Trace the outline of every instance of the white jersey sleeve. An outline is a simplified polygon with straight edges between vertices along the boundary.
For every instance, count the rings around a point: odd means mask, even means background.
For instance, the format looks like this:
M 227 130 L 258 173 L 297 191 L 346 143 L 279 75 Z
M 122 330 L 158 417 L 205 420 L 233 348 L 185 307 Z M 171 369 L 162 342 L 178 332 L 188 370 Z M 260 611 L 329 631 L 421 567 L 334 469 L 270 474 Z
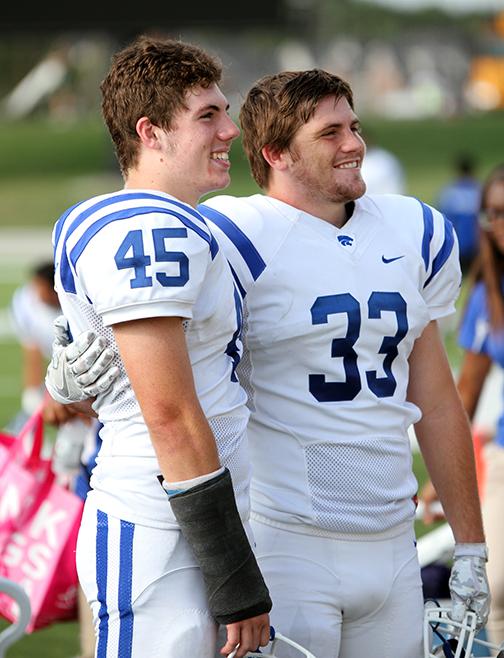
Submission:
M 76 225 L 71 224 L 61 247 L 60 271 L 62 288 L 72 290 L 75 286 L 92 304 L 94 309 L 106 325 L 139 318 L 171 315 L 190 318 L 207 268 L 211 258 L 209 247 L 212 238 L 208 229 L 203 225 L 198 226 L 185 210 L 178 208 L 171 208 L 142 200 L 135 207 L 129 199 L 114 203 L 113 210 L 107 205 Z M 143 219 L 139 226 L 138 215 Z
M 247 291 L 261 275 L 266 266 L 266 259 L 273 254 L 277 241 L 274 236 L 269 244 L 263 244 L 265 213 L 246 198 L 240 198 L 227 195 L 218 195 L 207 200 L 197 208 L 208 221 L 230 264 L 233 275 L 241 293 L 244 298 Z M 255 244 L 261 244 L 260 252 Z

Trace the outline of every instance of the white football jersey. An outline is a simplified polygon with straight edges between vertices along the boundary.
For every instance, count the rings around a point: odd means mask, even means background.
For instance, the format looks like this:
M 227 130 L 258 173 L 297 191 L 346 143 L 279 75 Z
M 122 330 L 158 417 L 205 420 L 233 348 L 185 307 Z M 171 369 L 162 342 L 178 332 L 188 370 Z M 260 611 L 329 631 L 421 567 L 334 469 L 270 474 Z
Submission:
M 453 312 L 461 281 L 457 244 L 451 224 L 437 211 L 414 198 L 392 195 L 364 196 L 356 202 L 353 214 L 342 229 L 263 194 L 246 198 L 215 196 L 199 206 L 227 257 L 244 299 L 244 355 L 237 373 L 249 396 L 251 415 L 249 434 L 253 469 L 252 508 L 255 513 L 280 522 L 305 524 L 322 531 L 342 533 L 372 533 L 385 531 L 413 517 L 417 483 L 413 474 L 408 427 L 422 417 L 419 408 L 407 401 L 408 359 L 415 340 L 430 321 Z
M 238 506 L 243 518 L 248 516 L 249 457 L 244 432 L 248 418 L 245 393 L 238 383 L 234 372 L 241 353 L 240 333 L 242 313 L 240 296 L 236 290 L 227 262 L 201 215 L 189 206 L 166 194 L 147 190 L 124 190 L 89 199 L 71 208 L 58 220 L 53 232 L 56 273 L 55 281 L 62 308 L 73 336 L 90 329 L 103 336 L 117 352 L 111 325 L 120 322 L 150 317 L 175 316 L 184 318 L 185 333 L 197 395 L 214 433 L 222 465 L 230 467 Z M 98 508 L 128 521 L 170 528 L 175 522 L 166 495 L 156 478 L 160 471 L 146 426 L 121 360 L 117 355 L 116 362 L 122 372 L 110 391 L 96 400 L 94 408 L 104 426 L 100 433 L 103 441 L 91 481 Z

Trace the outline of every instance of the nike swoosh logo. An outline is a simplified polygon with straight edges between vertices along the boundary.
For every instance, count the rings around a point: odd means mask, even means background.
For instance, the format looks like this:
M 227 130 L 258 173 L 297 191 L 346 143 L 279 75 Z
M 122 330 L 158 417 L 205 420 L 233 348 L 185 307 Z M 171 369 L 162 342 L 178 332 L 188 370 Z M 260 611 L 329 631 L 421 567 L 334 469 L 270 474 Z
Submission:
M 386 257 L 382 255 L 382 262 L 386 264 L 393 262 L 400 259 L 404 257 L 404 255 L 399 256 L 391 258 L 386 258 Z

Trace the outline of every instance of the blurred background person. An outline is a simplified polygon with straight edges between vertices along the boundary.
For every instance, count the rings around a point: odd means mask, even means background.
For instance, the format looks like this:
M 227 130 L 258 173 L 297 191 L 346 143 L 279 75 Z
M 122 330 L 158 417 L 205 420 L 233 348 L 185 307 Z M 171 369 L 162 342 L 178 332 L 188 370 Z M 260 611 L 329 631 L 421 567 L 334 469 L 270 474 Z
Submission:
M 452 223 L 458 238 L 461 267 L 464 274 L 468 271 L 471 263 L 477 252 L 479 231 L 478 226 L 478 215 L 480 207 L 481 191 L 481 184 L 476 175 L 476 164 L 475 159 L 471 154 L 462 153 L 457 156 L 454 162 L 454 178 L 441 189 L 437 203 L 437 207 Z
M 366 131 L 363 137 L 366 143 L 366 152 L 361 169 L 361 173 L 363 178 L 366 183 L 366 189 L 369 194 L 406 194 L 405 172 L 402 164 L 398 157 L 390 151 L 383 147 L 377 144 L 372 134 Z
M 9 430 L 15 434 L 42 402 L 45 392 L 44 379 L 47 365 L 52 353 L 53 331 L 53 322 L 61 312 L 57 295 L 54 289 L 54 267 L 52 261 L 45 261 L 38 264 L 31 270 L 29 280 L 14 291 L 10 307 L 10 316 L 15 334 L 21 345 L 22 353 L 22 383 L 21 410 L 10 423 Z
M 480 228 L 480 246 L 474 266 L 470 273 L 470 290 L 459 332 L 459 343 L 465 351 L 458 381 L 458 389 L 469 418 L 473 421 L 484 385 L 493 365 L 504 368 L 504 162 L 491 172 L 484 184 L 481 197 Z M 504 406 L 501 401 L 501 414 L 497 423 L 495 435 L 484 447 L 485 476 L 482 500 L 483 518 L 489 552 L 487 570 L 492 597 L 491 608 L 487 629 L 490 640 L 496 643 L 504 642 L 504 518 L 502 512 L 502 503 L 504 499 Z M 432 502 L 438 497 L 429 481 L 420 495 L 425 505 L 424 522 L 429 523 L 439 518 L 430 508 Z

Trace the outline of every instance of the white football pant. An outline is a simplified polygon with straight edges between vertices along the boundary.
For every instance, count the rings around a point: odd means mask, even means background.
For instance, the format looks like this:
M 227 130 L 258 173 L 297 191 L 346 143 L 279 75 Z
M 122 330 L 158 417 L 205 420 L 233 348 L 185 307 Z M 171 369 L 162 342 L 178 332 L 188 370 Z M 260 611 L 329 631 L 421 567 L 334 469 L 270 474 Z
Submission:
M 375 536 L 359 536 L 349 540 L 301 533 L 263 523 L 253 514 L 252 527 L 256 543 L 256 554 L 273 601 L 271 616 L 273 626 L 281 633 L 307 648 L 318 658 L 419 658 L 423 657 L 422 640 L 424 610 L 421 578 L 413 527 L 403 525 L 399 534 L 391 532 Z M 292 658 L 298 657 L 293 651 Z
M 77 546 L 77 565 L 80 582 L 92 609 L 97 640 L 96 658 L 179 658 L 184 655 L 201 658 L 213 658 L 216 648 L 216 624 L 209 612 L 202 577 L 191 550 L 179 530 L 163 530 L 122 521 L 98 510 L 88 498 L 85 505 Z

